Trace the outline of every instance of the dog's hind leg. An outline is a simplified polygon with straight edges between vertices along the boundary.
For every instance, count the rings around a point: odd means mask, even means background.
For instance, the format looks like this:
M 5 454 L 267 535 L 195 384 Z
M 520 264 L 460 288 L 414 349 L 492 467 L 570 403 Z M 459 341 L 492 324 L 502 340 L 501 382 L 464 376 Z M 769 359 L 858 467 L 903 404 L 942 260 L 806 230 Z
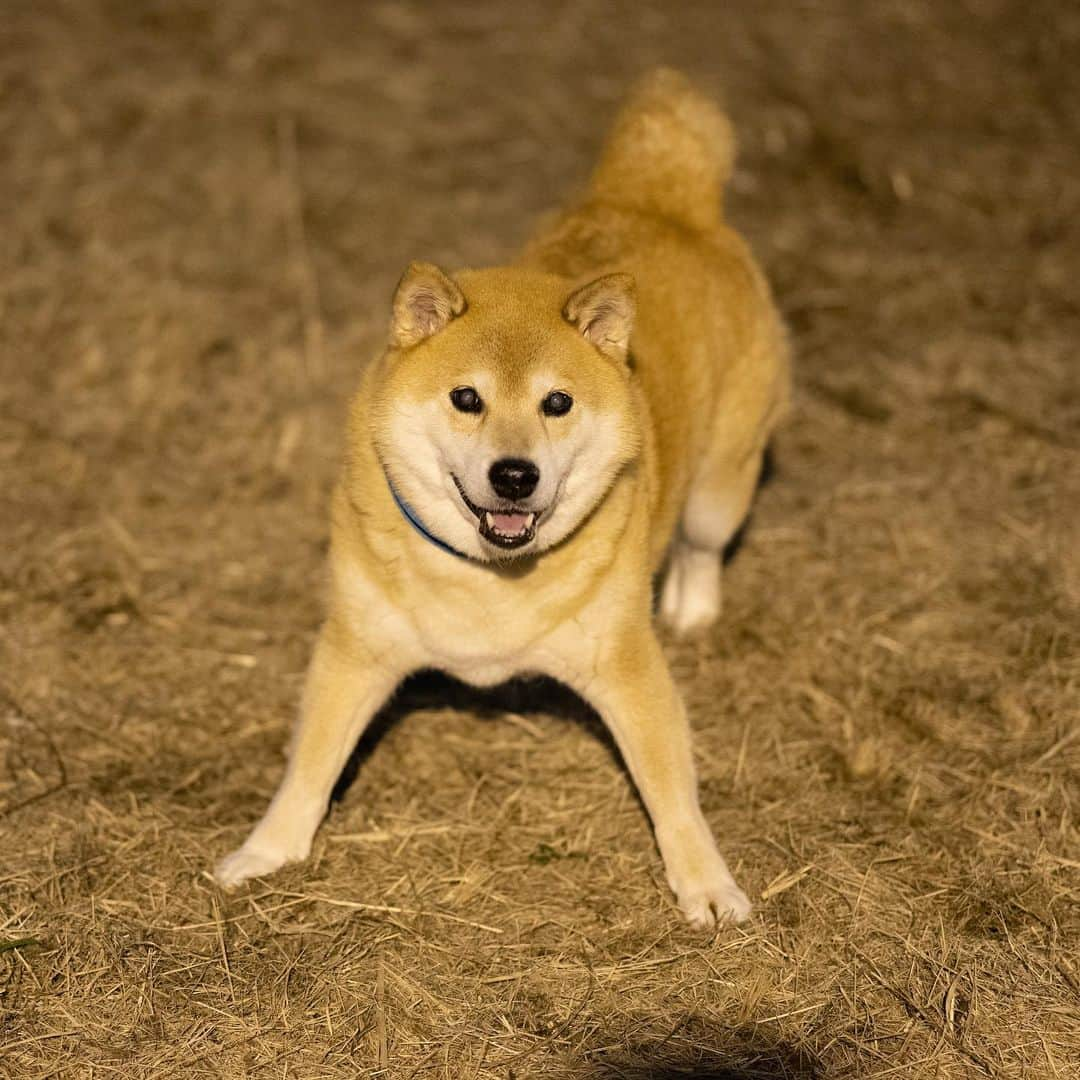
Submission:
M 214 872 L 218 883 L 229 888 L 247 879 L 271 872 L 286 864 L 307 858 L 315 832 L 326 812 L 332 788 L 363 730 L 406 672 L 387 669 L 385 662 L 377 662 L 347 639 L 346 633 L 328 622 L 317 643 L 309 669 L 299 725 L 295 733 L 286 774 L 267 811 L 242 846 L 221 861 Z
M 763 450 L 758 449 L 732 464 L 726 448 L 719 439 L 710 449 L 695 477 L 671 548 L 660 600 L 660 616 L 678 634 L 685 635 L 708 628 L 720 614 L 722 602 L 721 576 L 724 550 L 747 518 L 762 470 Z

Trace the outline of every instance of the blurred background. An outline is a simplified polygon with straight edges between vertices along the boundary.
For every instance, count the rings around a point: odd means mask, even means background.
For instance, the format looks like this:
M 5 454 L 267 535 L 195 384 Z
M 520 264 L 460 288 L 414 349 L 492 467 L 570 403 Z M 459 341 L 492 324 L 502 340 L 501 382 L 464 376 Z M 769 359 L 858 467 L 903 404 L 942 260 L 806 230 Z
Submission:
M 1080 1068 L 1077 1016 L 1077 606 L 1080 601 L 1080 389 L 1075 348 L 1080 335 L 1080 8 L 1046 2 L 462 3 L 12 2 L 0 20 L 0 823 L 0 1074 L 13 1075 L 592 1077 L 1071 1076 Z M 680 67 L 731 110 L 742 149 L 727 205 L 772 280 L 793 338 L 798 399 L 746 546 L 727 574 L 724 620 L 709 639 L 668 648 L 696 730 L 706 812 L 761 913 L 755 924 L 705 940 L 678 924 L 643 813 L 597 733 L 561 715 L 429 706 L 388 725 L 321 834 L 313 862 L 227 898 L 205 876 L 214 859 L 237 843 L 274 789 L 320 607 L 327 496 L 336 474 L 345 404 L 363 364 L 382 346 L 393 282 L 413 257 L 459 267 L 510 260 L 540 215 L 578 192 L 627 85 L 658 62 Z

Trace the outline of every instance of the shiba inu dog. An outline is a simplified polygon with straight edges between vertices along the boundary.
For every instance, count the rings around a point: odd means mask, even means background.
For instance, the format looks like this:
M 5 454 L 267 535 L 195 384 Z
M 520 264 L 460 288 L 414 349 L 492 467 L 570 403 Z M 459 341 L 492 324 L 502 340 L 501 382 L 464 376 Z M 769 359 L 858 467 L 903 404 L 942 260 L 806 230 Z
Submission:
M 219 864 L 216 879 L 226 887 L 306 857 L 337 777 L 367 723 L 406 675 L 421 668 L 438 668 L 474 685 L 493 685 L 520 674 L 548 674 L 567 684 L 593 706 L 609 727 L 652 820 L 670 885 L 686 918 L 698 926 L 747 916 L 751 904 L 733 879 L 700 810 L 688 721 L 653 627 L 653 577 L 664 569 L 658 614 L 679 634 L 705 629 L 721 607 L 721 551 L 747 515 L 767 443 L 788 402 L 788 361 L 784 332 L 765 283 L 743 242 L 721 221 L 721 192 L 732 167 L 734 143 L 728 119 L 674 72 L 658 71 L 644 81 L 620 114 L 583 200 L 543 229 L 514 265 L 449 274 L 431 264 L 411 264 L 395 290 L 387 349 L 367 369 L 351 408 L 345 466 L 332 503 L 330 606 L 313 657 L 287 771 L 270 807 L 243 845 Z

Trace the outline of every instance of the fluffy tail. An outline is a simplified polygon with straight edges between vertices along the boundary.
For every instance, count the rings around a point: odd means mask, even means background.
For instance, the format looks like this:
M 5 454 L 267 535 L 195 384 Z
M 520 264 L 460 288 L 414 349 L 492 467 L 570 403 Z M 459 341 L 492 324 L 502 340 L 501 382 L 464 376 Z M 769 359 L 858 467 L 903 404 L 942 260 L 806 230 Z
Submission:
M 720 221 L 722 190 L 732 171 L 735 153 L 735 137 L 729 120 L 717 105 L 697 92 L 680 72 L 661 67 L 642 79 L 615 122 L 591 181 L 592 195 L 607 202 L 675 220 L 694 229 L 707 230 L 715 228 Z

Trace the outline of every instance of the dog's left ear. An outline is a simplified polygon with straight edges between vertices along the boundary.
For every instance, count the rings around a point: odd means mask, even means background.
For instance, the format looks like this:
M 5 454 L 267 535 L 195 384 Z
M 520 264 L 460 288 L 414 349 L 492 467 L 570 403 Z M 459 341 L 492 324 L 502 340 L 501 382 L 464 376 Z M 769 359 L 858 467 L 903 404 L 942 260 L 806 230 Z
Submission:
M 434 264 L 414 261 L 409 265 L 399 282 L 394 295 L 390 339 L 393 345 L 404 348 L 417 344 L 443 329 L 450 321 L 464 312 L 467 305 L 462 291 L 453 280 Z
M 636 289 L 632 276 L 625 273 L 613 273 L 599 278 L 579 288 L 570 295 L 563 307 L 563 318 L 578 328 L 582 335 L 607 356 L 623 362 L 626 358 L 636 310 Z

